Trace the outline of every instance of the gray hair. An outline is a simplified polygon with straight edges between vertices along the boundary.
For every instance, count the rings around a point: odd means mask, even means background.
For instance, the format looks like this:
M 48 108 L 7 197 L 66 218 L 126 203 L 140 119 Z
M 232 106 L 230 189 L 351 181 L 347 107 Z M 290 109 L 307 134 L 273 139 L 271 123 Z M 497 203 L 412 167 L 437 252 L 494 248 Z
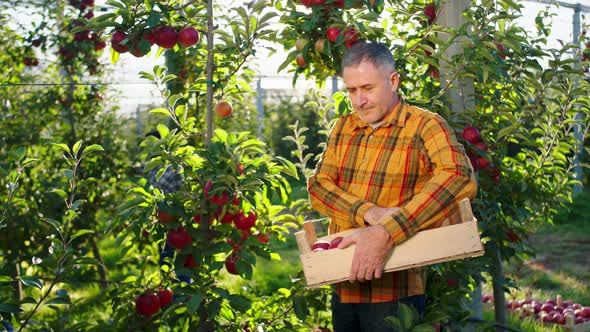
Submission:
M 342 62 L 342 71 L 347 67 L 357 66 L 362 62 L 367 61 L 380 68 L 390 68 L 395 70 L 395 61 L 389 49 L 384 44 L 376 42 L 357 42 L 345 53 Z

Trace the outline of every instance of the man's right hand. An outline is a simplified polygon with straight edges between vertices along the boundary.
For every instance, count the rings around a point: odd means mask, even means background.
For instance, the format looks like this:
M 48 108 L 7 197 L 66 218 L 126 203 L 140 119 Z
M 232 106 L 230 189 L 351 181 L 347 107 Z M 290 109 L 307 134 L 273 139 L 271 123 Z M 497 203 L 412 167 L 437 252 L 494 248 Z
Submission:
M 388 216 L 392 215 L 398 211 L 400 211 L 398 207 L 389 208 L 385 208 L 376 206 L 368 209 L 364 216 L 364 220 L 371 225 L 379 225 L 378 221 L 387 216 Z

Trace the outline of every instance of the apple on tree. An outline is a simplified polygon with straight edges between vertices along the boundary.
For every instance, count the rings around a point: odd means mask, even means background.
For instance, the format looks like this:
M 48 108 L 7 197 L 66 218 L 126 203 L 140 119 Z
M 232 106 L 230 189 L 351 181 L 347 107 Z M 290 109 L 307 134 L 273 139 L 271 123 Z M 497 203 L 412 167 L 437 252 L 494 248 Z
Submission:
M 214 110 L 218 117 L 224 118 L 229 117 L 232 113 L 233 109 L 232 104 L 226 101 L 220 101 L 215 105 Z
M 431 24 L 436 20 L 436 9 L 435 4 L 427 4 L 429 5 L 425 6 L 423 11 L 425 15 L 428 19 L 428 23 Z
M 111 46 L 113 49 L 119 53 L 125 53 L 129 50 L 127 46 L 122 44 L 125 40 L 126 42 L 127 35 L 125 32 L 121 31 L 115 31 L 111 37 Z
M 236 252 L 232 252 L 226 259 L 225 264 L 226 269 L 230 274 L 239 275 L 236 265 L 239 258 L 239 256 Z
M 159 26 L 153 30 L 154 40 L 157 45 L 163 48 L 169 49 L 174 47 L 176 45 L 178 37 L 176 30 L 174 28 L 167 26 Z
M 151 316 L 157 313 L 160 309 L 160 301 L 158 296 L 154 293 L 145 293 L 136 298 L 135 302 L 136 306 L 136 310 L 138 314 L 145 316 Z
M 177 249 L 182 249 L 191 243 L 192 243 L 192 238 L 188 232 L 182 226 L 175 229 L 169 230 L 167 234 L 167 241 L 170 246 Z
M 340 35 L 341 31 L 338 27 L 331 27 L 326 30 L 326 36 L 330 42 L 335 43 L 337 39 Z
M 187 48 L 196 44 L 199 42 L 199 35 L 198 31 L 194 28 L 192 27 L 188 27 L 181 30 L 178 35 L 178 43 L 182 46 L 186 48 Z
M 326 40 L 324 38 L 320 38 L 315 42 L 314 47 L 315 51 L 321 54 L 324 52 Z
M 173 298 L 173 293 L 171 289 L 169 288 L 161 288 L 158 290 L 158 294 L 157 294 L 159 299 L 160 307 L 163 308 L 167 306 L 172 302 Z
M 298 53 L 296 56 L 296 62 L 299 67 L 305 67 L 307 66 L 307 62 L 306 62 L 304 57 L 302 53 Z

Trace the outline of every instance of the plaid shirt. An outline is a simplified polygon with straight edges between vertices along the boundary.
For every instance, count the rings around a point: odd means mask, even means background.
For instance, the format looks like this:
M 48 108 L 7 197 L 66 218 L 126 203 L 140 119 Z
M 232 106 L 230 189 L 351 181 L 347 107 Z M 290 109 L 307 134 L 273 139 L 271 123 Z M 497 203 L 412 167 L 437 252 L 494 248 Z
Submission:
M 308 185 L 312 207 L 330 219 L 329 234 L 357 227 L 365 227 L 364 215 L 370 207 L 399 207 L 400 211 L 379 221 L 391 235 L 395 245 L 399 245 L 420 230 L 437 227 L 457 208 L 456 202 L 465 197 L 474 198 L 476 191 L 474 172 L 463 148 L 446 122 L 437 114 L 400 102 L 392 113 L 386 117 L 379 127 L 373 128 L 360 120 L 355 112 L 339 119 L 332 130 L 325 151 L 314 176 L 310 178 Z M 426 277 L 422 267 L 384 274 L 381 279 L 360 283 L 343 282 L 335 285 L 335 290 L 340 296 L 342 303 L 368 303 L 390 301 L 409 296 L 424 294 Z

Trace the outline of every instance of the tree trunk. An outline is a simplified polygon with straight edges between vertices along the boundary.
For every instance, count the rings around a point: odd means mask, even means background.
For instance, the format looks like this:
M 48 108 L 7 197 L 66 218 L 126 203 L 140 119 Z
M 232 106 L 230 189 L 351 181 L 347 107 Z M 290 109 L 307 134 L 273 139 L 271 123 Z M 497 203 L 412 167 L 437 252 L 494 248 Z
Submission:
M 497 251 L 496 260 L 494 260 L 493 274 L 492 276 L 493 290 L 495 314 L 495 322 L 501 326 L 506 326 L 507 319 L 506 306 L 506 301 L 504 291 L 504 277 L 502 265 L 502 262 L 499 251 Z M 496 330 L 500 332 L 505 330 L 497 325 Z

